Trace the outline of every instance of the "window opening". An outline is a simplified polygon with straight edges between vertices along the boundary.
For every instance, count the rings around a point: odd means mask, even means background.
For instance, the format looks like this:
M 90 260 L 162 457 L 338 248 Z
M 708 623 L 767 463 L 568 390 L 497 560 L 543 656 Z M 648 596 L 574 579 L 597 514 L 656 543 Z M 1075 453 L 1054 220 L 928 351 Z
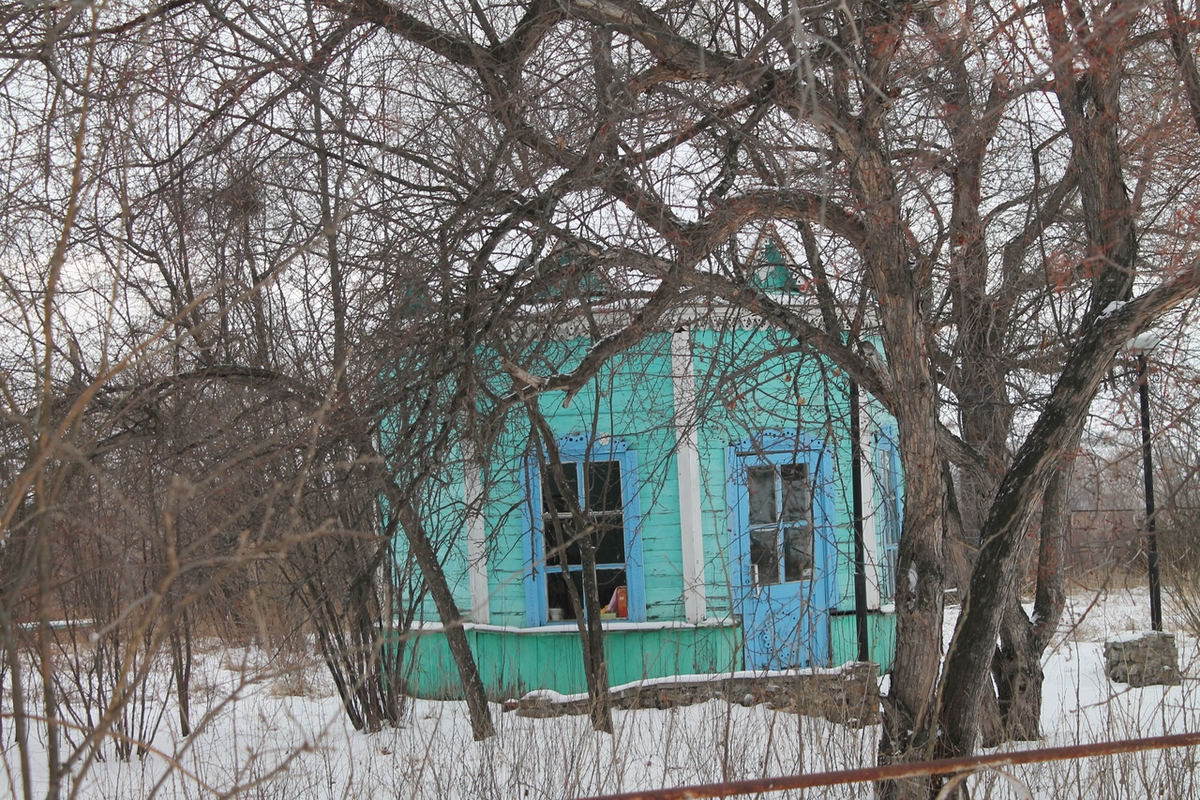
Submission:
M 757 587 L 812 579 L 813 556 L 812 494 L 807 464 L 783 464 L 747 467 L 747 475 L 751 584 Z
M 542 471 L 543 523 L 547 604 L 550 621 L 575 620 L 566 581 L 571 582 L 582 599 L 583 595 L 582 560 L 580 546 L 584 536 L 589 537 L 595 549 L 598 593 L 604 613 L 620 617 L 628 617 L 628 595 L 626 565 L 625 519 L 622 486 L 621 461 L 565 462 L 561 464 L 564 481 L 561 486 L 549 468 Z M 573 495 L 584 518 L 578 521 L 572 513 L 570 499 Z M 581 466 L 584 478 L 582 487 L 579 479 Z

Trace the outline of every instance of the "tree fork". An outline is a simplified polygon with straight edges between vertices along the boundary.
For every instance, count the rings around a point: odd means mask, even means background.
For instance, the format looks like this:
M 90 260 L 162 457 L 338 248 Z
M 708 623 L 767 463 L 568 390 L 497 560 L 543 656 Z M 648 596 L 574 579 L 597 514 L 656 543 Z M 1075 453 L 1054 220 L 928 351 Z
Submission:
M 1004 607 L 1016 574 L 1016 551 L 1034 506 L 1065 453 L 1072 452 L 1090 404 L 1121 342 L 1200 290 L 1200 264 L 1195 264 L 1172 281 L 1126 303 L 1118 311 L 1093 309 L 1077 344 L 1073 347 L 1045 408 L 1022 445 L 999 488 L 983 530 L 982 545 L 941 679 L 942 753 L 968 753 L 974 746 L 977 732 L 979 695 L 987 680 Z

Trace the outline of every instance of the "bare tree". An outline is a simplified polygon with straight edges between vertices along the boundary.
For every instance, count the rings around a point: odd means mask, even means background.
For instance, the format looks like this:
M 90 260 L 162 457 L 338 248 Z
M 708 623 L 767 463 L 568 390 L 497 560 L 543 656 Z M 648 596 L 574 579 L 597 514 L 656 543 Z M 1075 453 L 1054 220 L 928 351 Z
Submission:
M 1195 293 L 1191 270 L 1147 269 L 1140 297 L 1132 297 L 1134 217 L 1143 211 L 1122 194 L 1128 154 L 1111 135 L 1128 119 L 1114 105 L 1124 86 L 1121 65 L 1147 45 L 1131 8 L 1101 13 L 1092 29 L 1040 39 L 1016 18 L 979 6 L 974 17 L 888 4 L 771 12 L 761 7 L 732 7 L 720 15 L 628 3 L 450 11 L 427 17 L 383 3 L 361 0 L 332 7 L 434 55 L 496 128 L 497 145 L 523 154 L 509 191 L 584 267 L 606 273 L 618 262 L 656 287 L 653 301 L 689 288 L 746 305 L 823 352 L 883 400 L 899 421 L 908 503 L 900 555 L 899 636 L 881 755 L 888 761 L 974 747 L 981 687 L 986 688 L 1021 551 L 1015 546 L 1075 438 L 1101 377 L 1123 339 Z M 807 258 L 811 285 L 826 312 L 816 320 L 790 313 L 748 283 L 738 236 L 766 221 L 790 223 Z M 954 650 L 943 671 L 939 654 L 948 524 L 945 458 L 963 469 L 970 522 L 987 557 L 977 562 Z M 1011 454 L 1014 379 L 1031 388 L 1039 411 L 1023 447 Z M 884 368 L 855 337 L 863 334 L 859 298 L 866 298 L 889 360 Z M 1069 87 L 1064 70 L 1078 58 L 1092 59 L 1099 79 Z M 957 396 L 962 439 L 940 424 L 943 390 Z M 1002 161 L 1011 164 L 1008 185 L 987 176 Z M 1052 489 L 1043 528 L 1055 529 L 1056 490 Z M 1057 107 L 1040 99 L 1045 87 L 1059 92 Z M 1156 86 L 1169 87 L 1175 75 L 1159 73 Z M 575 53 L 600 54 L 585 66 Z
M 970 752 L 981 737 L 980 709 L 996 698 L 1003 723 L 987 737 L 1036 735 L 1040 655 L 1062 610 L 1060 559 L 1064 483 L 1091 402 L 1121 343 L 1197 293 L 1193 222 L 1177 212 L 1195 199 L 1196 70 L 1181 9 L 1122 2 L 1096 9 L 1067 3 L 1020 10 L 919 4 L 649 6 L 636 1 L 402 6 L 371 0 L 262 7 L 232 0 L 155 8 L 15 10 L 5 44 L 9 181 L 4 245 L 6 450 L 6 631 L 10 681 L 20 681 L 16 626 L 36 621 L 42 711 L 53 740 L 61 717 L 50 652 L 54 570 L 49 545 L 66 487 L 100 472 L 120 499 L 137 492 L 106 472 L 138 456 L 154 461 L 157 483 L 247 493 L 220 525 L 186 533 L 221 576 L 180 559 L 188 493 L 143 514 L 141 529 L 168 568 L 149 592 L 158 615 L 138 619 L 147 642 L 174 641 L 177 686 L 186 685 L 185 644 L 177 629 L 203 592 L 269 553 L 280 553 L 352 719 L 366 729 L 396 721 L 400 712 L 395 620 L 409 617 L 392 588 L 399 532 L 443 620 L 479 738 L 492 731 L 484 694 L 442 564 L 454 534 L 431 529 L 428 501 L 464 441 L 485 458 L 505 423 L 532 410 L 541 391 L 579 392 L 610 359 L 660 327 L 675 305 L 712 299 L 752 311 L 825 358 L 880 400 L 897 419 L 907 495 L 897 583 L 898 639 L 879 754 L 884 762 Z M 627 323 L 568 368 L 545 359 L 555 307 L 581 307 L 587 281 L 599 281 L 632 310 Z M 805 304 L 782 303 L 754 281 L 753 256 L 767 229 L 803 261 L 790 267 Z M 188 424 L 187 395 L 218 397 L 238 418 L 201 425 L 211 439 L 161 433 L 159 423 Z M 1014 587 L 1032 553 L 1020 543 L 1041 508 L 1036 624 L 1021 611 Z M 943 591 L 977 547 L 954 644 L 942 663 Z M 594 700 L 607 692 L 596 626 L 582 625 Z M 889 796 L 926 796 L 924 782 L 884 787 Z M 55 786 L 64 774 L 54 742 L 49 771 Z

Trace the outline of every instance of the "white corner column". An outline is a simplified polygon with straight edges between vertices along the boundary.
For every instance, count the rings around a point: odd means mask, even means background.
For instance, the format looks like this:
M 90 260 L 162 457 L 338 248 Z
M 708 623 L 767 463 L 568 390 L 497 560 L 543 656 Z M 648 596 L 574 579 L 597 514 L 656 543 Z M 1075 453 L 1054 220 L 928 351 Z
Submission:
M 466 524 L 468 571 L 471 607 L 471 620 L 478 624 L 487 624 L 490 620 L 486 538 L 482 468 L 469 445 L 464 442 L 464 494 L 466 506 Z
M 860 485 L 862 489 L 863 521 L 863 533 L 867 583 L 866 588 L 866 600 L 868 609 L 876 610 L 880 608 L 881 600 L 881 569 L 878 554 L 878 531 L 877 522 L 879 511 L 875 498 L 876 479 L 874 466 L 877 452 L 874 434 L 875 427 L 868 414 L 863 414 L 860 439 L 862 456 L 861 461 L 857 466 L 860 471 Z
M 672 335 L 672 369 L 674 404 L 674 417 L 681 533 L 683 592 L 685 617 L 688 623 L 701 623 L 706 617 L 706 590 L 704 570 L 703 536 L 701 506 L 701 491 L 696 410 L 696 393 L 693 357 L 689 330 L 683 327 Z

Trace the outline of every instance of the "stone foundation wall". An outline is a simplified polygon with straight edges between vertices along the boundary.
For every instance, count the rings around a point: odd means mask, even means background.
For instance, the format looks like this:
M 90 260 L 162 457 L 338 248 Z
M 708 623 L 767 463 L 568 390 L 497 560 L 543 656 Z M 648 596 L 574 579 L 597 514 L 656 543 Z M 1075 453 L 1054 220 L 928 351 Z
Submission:
M 826 718 L 831 721 L 858 728 L 879 722 L 880 701 L 877 665 L 867 662 L 854 662 L 837 669 L 776 674 L 764 677 L 747 675 L 715 676 L 708 680 L 682 679 L 675 681 L 667 679 L 621 688 L 612 693 L 613 707 L 622 709 L 679 707 L 719 699 L 744 705 L 766 704 L 773 709 Z M 585 698 L 568 698 L 535 692 L 506 706 L 506 710 L 514 710 L 520 716 L 541 717 L 588 713 L 589 701 Z
M 1141 635 L 1124 637 L 1106 642 L 1104 648 L 1106 674 L 1110 680 L 1126 683 L 1134 687 L 1157 685 L 1178 685 L 1181 680 L 1178 668 L 1178 655 L 1174 635 L 1166 632 L 1149 632 Z

